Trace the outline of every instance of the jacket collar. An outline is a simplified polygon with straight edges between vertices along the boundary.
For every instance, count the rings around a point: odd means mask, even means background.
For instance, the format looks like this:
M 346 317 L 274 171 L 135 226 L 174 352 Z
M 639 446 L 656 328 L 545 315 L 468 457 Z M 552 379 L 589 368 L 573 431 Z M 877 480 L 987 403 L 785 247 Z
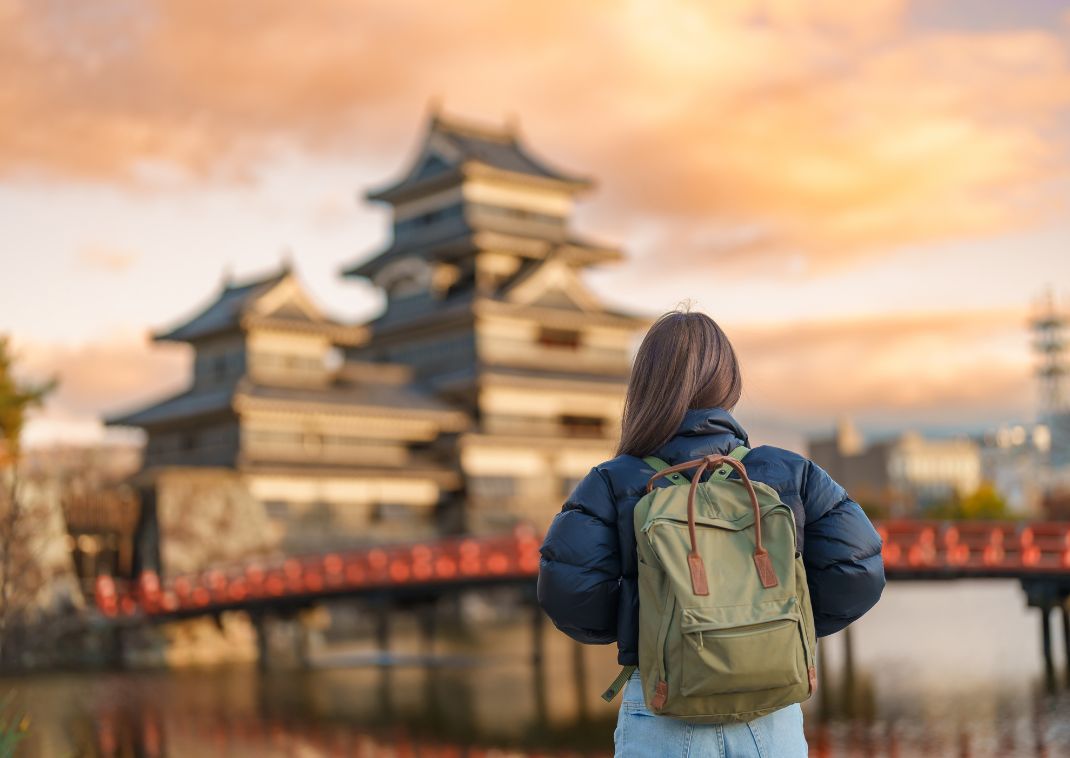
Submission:
M 748 435 L 738 422 L 728 411 L 721 408 L 706 408 L 702 409 L 689 409 L 686 413 L 677 430 L 676 435 L 692 436 L 731 432 L 736 437 L 741 440 L 744 445 L 748 445 Z
M 729 412 L 720 408 L 705 408 L 701 409 L 688 409 L 673 438 L 659 448 L 656 455 L 671 464 L 713 453 L 726 454 L 739 445 L 749 446 L 749 440 L 746 432 Z

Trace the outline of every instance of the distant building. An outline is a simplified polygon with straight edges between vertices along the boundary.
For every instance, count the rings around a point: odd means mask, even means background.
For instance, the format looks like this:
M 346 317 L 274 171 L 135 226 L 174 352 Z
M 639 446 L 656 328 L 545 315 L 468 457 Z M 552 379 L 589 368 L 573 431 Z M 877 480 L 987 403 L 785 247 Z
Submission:
M 139 426 L 147 432 L 144 469 L 137 479 L 146 492 L 138 552 L 142 562 L 189 568 L 221 559 L 227 551 L 202 545 L 226 528 L 227 514 L 241 513 L 244 533 L 230 532 L 246 553 L 281 546 L 289 552 L 370 541 L 418 538 L 434 533 L 502 529 L 524 519 L 544 526 L 580 477 L 614 451 L 633 338 L 650 319 L 605 308 L 579 279 L 583 268 L 622 259 L 620 250 L 581 239 L 569 227 L 573 199 L 592 182 L 560 172 L 532 155 L 513 130 L 472 125 L 434 115 L 415 161 L 400 180 L 367 195 L 393 207 L 393 238 L 387 247 L 344 273 L 371 279 L 387 293 L 386 312 L 365 326 L 332 322 L 312 303 L 289 268 L 255 281 L 226 285 L 203 310 L 155 339 L 188 342 L 196 352 L 190 389 L 143 409 L 108 419 L 109 424 Z M 189 514 L 209 511 L 215 525 L 190 535 Z M 247 534 L 260 531 L 257 513 L 262 513 L 273 535 L 258 541 Z
M 102 574 L 117 576 L 129 574 L 131 569 L 133 538 L 137 524 L 139 505 L 136 495 L 125 482 L 141 465 L 142 450 L 131 442 L 88 446 L 57 445 L 25 449 L 20 464 L 20 478 L 34 481 L 56 496 L 66 526 L 69 551 L 84 594 L 91 596 L 96 577 Z
M 846 488 L 855 500 L 874 510 L 894 517 L 914 514 L 927 508 L 950 500 L 957 495 L 971 494 L 982 482 L 981 448 L 976 442 L 968 438 L 930 439 L 913 432 L 867 444 L 849 420 L 839 422 L 834 436 L 811 439 L 808 446 L 810 457 Z
M 1070 468 L 1070 359 L 1070 315 L 1057 305 L 1054 292 L 1049 289 L 1038 303 L 1037 311 L 1030 324 L 1033 335 L 1033 349 L 1036 359 L 1036 374 L 1039 390 L 1039 419 L 1050 429 L 1050 444 L 1049 461 L 1051 468 L 1057 470 Z
M 994 432 L 984 436 L 981 449 L 983 479 L 991 482 L 1007 503 L 1010 510 L 1024 515 L 1039 516 L 1044 495 L 1051 483 L 1050 471 L 1051 431 L 1046 424 L 1018 425 L 1004 425 Z
M 1049 429 L 1050 439 L 1049 464 L 1054 471 L 1063 473 L 1062 479 L 1066 479 L 1070 469 L 1070 409 L 1048 414 L 1044 417 L 1045 426 Z

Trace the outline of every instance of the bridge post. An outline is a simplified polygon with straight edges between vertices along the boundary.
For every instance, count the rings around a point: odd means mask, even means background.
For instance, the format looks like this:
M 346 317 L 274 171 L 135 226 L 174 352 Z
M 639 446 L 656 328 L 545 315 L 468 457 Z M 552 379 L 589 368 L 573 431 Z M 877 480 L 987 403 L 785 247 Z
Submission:
M 273 669 L 311 668 L 314 630 L 310 627 L 310 622 L 300 610 L 283 608 L 275 611 L 258 610 L 249 612 L 249 618 L 255 634 L 258 669 L 263 672 Z
M 544 614 L 539 604 L 536 601 L 532 606 L 533 610 L 532 623 L 532 665 L 537 668 L 541 668 L 543 660 L 544 638 Z
M 1039 609 L 1041 624 L 1041 637 L 1046 686 L 1049 692 L 1054 691 L 1056 687 L 1056 680 L 1052 646 L 1050 616 L 1051 607 L 1048 605 L 1043 605 Z
M 577 716 L 580 722 L 587 722 L 590 717 L 587 696 L 587 670 L 583 644 L 572 640 L 575 690 L 578 704 Z
M 850 717 L 856 715 L 856 703 L 855 693 L 856 677 L 854 659 L 854 649 L 851 626 L 847 626 L 842 632 L 843 640 L 843 645 L 842 698 L 843 714 Z
M 1040 577 L 1035 579 L 1029 578 L 1020 579 L 1022 586 L 1026 593 L 1028 606 L 1038 608 L 1041 625 L 1041 642 L 1046 686 L 1049 692 L 1054 692 L 1057 686 L 1050 619 L 1051 611 L 1056 608 L 1061 609 L 1064 644 L 1066 655 L 1068 685 L 1070 685 L 1070 632 L 1067 628 L 1070 622 L 1066 615 L 1070 608 L 1070 583 L 1064 578 Z
M 377 619 L 376 636 L 381 666 L 387 666 L 390 649 L 390 608 L 386 597 L 378 598 L 377 607 Z
M 422 653 L 425 657 L 429 665 L 434 655 L 435 640 L 437 623 L 437 609 L 434 600 L 420 607 L 420 622 L 422 642 Z
M 1060 606 L 1060 612 L 1062 628 L 1062 634 L 1064 646 L 1065 682 L 1065 686 L 1070 690 L 1070 596 L 1064 598 Z
M 531 668 L 537 724 L 544 725 L 548 723 L 549 711 L 548 696 L 544 673 L 544 629 L 545 625 L 544 614 L 533 592 L 528 597 L 532 610 L 532 639 Z
M 126 632 L 122 626 L 117 625 L 112 628 L 104 631 L 104 656 L 107 666 L 114 670 L 123 670 L 126 666 L 125 654 L 126 640 Z
M 255 632 L 257 655 L 257 667 L 262 672 L 267 671 L 269 667 L 269 661 L 270 649 L 268 636 L 267 621 L 265 614 L 261 613 L 250 614 L 250 618 Z
M 306 621 L 299 612 L 291 622 L 294 626 L 292 633 L 293 657 L 298 667 L 302 669 L 311 669 L 312 631 Z
M 816 638 L 818 669 L 818 715 L 819 721 L 826 721 L 832 718 L 834 705 L 832 698 L 832 691 L 827 673 L 830 669 L 825 658 L 825 653 L 829 645 L 826 638 Z

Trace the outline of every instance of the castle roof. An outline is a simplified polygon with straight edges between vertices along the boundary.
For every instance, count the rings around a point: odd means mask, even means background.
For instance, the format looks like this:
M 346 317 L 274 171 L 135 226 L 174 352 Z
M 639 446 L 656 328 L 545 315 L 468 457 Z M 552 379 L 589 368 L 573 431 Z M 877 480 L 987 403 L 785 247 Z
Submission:
M 334 414 L 353 414 L 375 416 L 435 418 L 452 431 L 460 430 L 467 424 L 467 418 L 463 412 L 412 385 L 382 382 L 337 383 L 323 387 L 289 387 L 254 383 L 247 380 L 241 383 L 235 396 L 235 406 L 239 411 L 255 408 L 265 409 L 314 411 L 318 409 Z
M 494 126 L 448 117 L 436 112 L 430 119 L 422 147 L 415 162 L 401 179 L 381 188 L 369 191 L 366 196 L 370 200 L 397 202 L 409 196 L 450 184 L 470 175 L 506 175 L 513 179 L 553 184 L 572 192 L 588 188 L 593 184 L 590 179 L 555 168 L 534 154 L 521 140 L 515 125 Z
M 558 256 L 571 258 L 577 266 L 583 266 L 619 262 L 624 256 L 619 248 L 601 243 L 570 233 L 562 241 L 549 240 L 542 236 L 526 236 L 482 229 L 470 229 L 465 232 L 447 240 L 434 240 L 419 245 L 395 239 L 385 248 L 358 263 L 343 270 L 343 275 L 350 277 L 372 277 L 393 261 L 412 255 L 431 260 L 451 261 L 481 250 L 498 251 L 507 251 L 520 257 L 535 259 L 544 258 L 552 252 Z
M 196 421 L 205 416 L 230 412 L 232 408 L 233 388 L 221 388 L 213 391 L 200 391 L 191 389 L 144 407 L 125 413 L 105 418 L 104 423 L 109 426 L 149 427 L 167 424 L 183 420 Z
M 257 326 L 276 330 L 324 333 L 336 344 L 347 345 L 361 344 L 367 334 L 364 327 L 344 324 L 326 317 L 308 298 L 289 265 L 285 263 L 279 270 L 269 275 L 240 283 L 226 282 L 214 300 L 193 316 L 173 328 L 153 335 L 154 340 L 191 342 L 215 335 Z M 273 303 L 268 297 L 275 293 L 279 295 Z
M 208 391 L 192 389 L 138 410 L 105 419 L 106 425 L 145 427 L 167 425 L 177 422 L 195 422 L 204 416 L 222 413 L 240 413 L 248 409 L 283 410 L 307 412 L 322 411 L 334 414 L 352 414 L 374 416 L 388 415 L 434 419 L 450 430 L 460 430 L 467 424 L 467 418 L 463 412 L 414 386 L 383 376 L 385 380 L 375 381 L 342 379 L 330 385 L 305 387 L 259 384 L 247 376 L 234 386 Z

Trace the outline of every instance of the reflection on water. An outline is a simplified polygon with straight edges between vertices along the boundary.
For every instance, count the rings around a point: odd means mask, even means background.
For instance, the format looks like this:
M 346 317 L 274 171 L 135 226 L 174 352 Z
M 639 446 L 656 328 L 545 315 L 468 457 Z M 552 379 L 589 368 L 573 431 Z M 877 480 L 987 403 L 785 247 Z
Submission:
M 612 648 L 579 648 L 557 633 L 546 634 L 546 653 L 541 671 L 530 666 L 530 624 L 518 623 L 437 640 L 437 666 L 333 667 L 329 655 L 312 671 L 260 673 L 250 666 L 199 670 L 53 675 L 4 681 L 3 688 L 16 687 L 22 704 L 33 716 L 32 739 L 21 754 L 29 756 L 446 756 L 611 755 L 615 710 L 597 696 L 615 672 Z M 849 676 L 842 635 L 822 641 L 822 679 L 818 694 L 805 707 L 811 756 L 1070 756 L 1070 697 L 1043 694 L 1036 616 L 1025 609 L 1018 587 L 1011 583 L 892 585 L 880 606 L 852 629 L 853 676 Z M 401 620 L 394 650 L 401 653 L 419 650 L 418 634 L 407 637 Z

